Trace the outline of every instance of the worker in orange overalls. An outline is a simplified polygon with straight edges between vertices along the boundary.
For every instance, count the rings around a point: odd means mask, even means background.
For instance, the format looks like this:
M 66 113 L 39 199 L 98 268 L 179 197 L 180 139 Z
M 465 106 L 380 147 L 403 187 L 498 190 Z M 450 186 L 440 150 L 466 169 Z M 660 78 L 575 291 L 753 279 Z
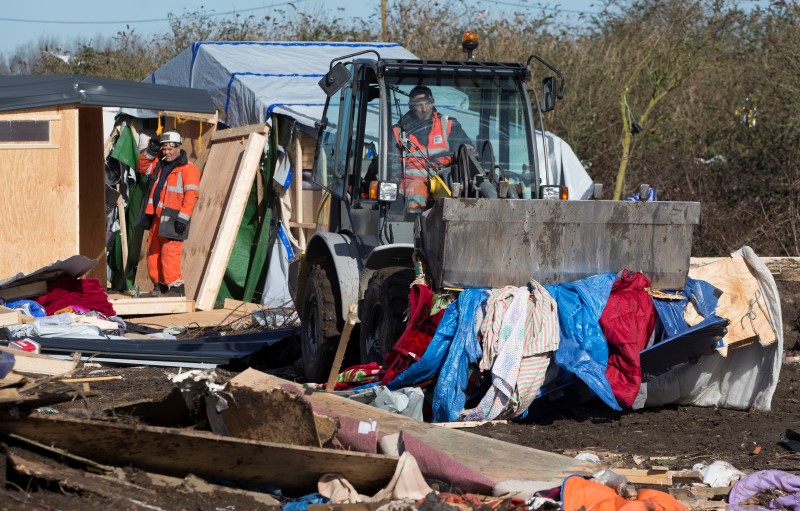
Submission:
M 181 268 L 183 242 L 188 236 L 191 217 L 199 196 L 200 173 L 197 167 L 188 161 L 187 153 L 180 148 L 183 140 L 178 131 L 166 131 L 159 137 L 152 137 L 148 147 L 141 151 L 137 167 L 138 171 L 148 176 L 148 189 L 147 200 L 140 213 L 137 225 L 150 230 L 150 234 L 147 249 L 147 264 L 148 274 L 155 286 L 150 296 L 185 296 L 185 288 Z
M 396 145 L 403 150 L 403 158 L 405 162 L 405 175 L 401 185 L 401 191 L 405 194 L 408 212 L 422 212 L 425 208 L 429 196 L 428 183 L 430 177 L 429 170 L 435 171 L 442 167 L 453 165 L 455 161 L 455 153 L 461 144 L 471 144 L 470 140 L 457 120 L 440 114 L 436 109 L 431 89 L 425 86 L 415 86 L 409 94 L 409 110 L 393 129 Z

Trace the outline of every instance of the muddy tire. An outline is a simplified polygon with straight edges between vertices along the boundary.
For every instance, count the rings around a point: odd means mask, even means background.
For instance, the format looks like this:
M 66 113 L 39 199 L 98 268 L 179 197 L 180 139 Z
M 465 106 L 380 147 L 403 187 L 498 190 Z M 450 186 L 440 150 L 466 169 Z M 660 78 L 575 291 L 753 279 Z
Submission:
M 385 271 L 377 273 L 371 278 L 363 300 L 359 309 L 361 325 L 360 330 L 360 350 L 362 363 L 376 362 L 383 363 L 384 359 L 401 335 L 405 327 L 405 320 L 409 305 L 409 289 L 415 277 L 413 269 L 404 268 L 393 272 Z
M 323 382 L 327 380 L 332 364 L 334 353 L 337 345 L 339 333 L 337 326 L 337 313 L 334 294 L 329 275 L 335 275 L 330 269 L 330 262 L 322 261 L 312 265 L 303 289 L 300 315 L 301 323 L 301 349 L 303 366 L 306 378 L 312 382 Z

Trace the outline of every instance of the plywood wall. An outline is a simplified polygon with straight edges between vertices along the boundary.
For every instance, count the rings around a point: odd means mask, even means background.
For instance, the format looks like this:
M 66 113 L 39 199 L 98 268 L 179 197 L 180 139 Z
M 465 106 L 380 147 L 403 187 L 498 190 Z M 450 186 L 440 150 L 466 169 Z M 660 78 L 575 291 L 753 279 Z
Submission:
M 78 140 L 78 112 L 73 107 L 24 111 L 0 114 L 0 120 L 50 120 L 50 144 L 0 144 L 0 180 L 3 192 L 0 204 L 0 279 L 38 269 L 56 260 L 63 259 L 79 253 Z
M 79 139 L 78 144 L 78 163 L 79 187 L 78 196 L 79 218 L 79 254 L 95 260 L 99 263 L 87 276 L 99 279 L 104 285 L 107 279 L 106 264 L 106 222 L 104 160 L 104 138 L 101 107 L 79 107 L 78 112 Z

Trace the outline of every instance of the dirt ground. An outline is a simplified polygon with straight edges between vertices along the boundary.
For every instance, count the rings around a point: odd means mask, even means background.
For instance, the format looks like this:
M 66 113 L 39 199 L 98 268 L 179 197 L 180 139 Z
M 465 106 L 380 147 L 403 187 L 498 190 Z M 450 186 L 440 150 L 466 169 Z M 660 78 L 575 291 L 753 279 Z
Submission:
M 785 356 L 771 412 L 739 411 L 710 408 L 668 406 L 618 414 L 594 401 L 565 408 L 548 416 L 541 416 L 530 422 L 488 425 L 472 429 L 476 433 L 509 442 L 570 456 L 583 452 L 594 453 L 608 466 L 622 468 L 647 468 L 663 465 L 673 470 L 690 469 L 696 464 L 724 460 L 745 473 L 763 469 L 780 469 L 800 474 L 800 453 L 793 452 L 782 444 L 787 429 L 800 431 L 800 358 L 794 351 L 800 352 L 800 283 L 777 281 L 781 295 L 785 342 Z M 247 496 L 204 492 L 182 486 L 165 488 L 152 485 L 137 470 L 127 469 L 127 481 L 135 481 L 135 490 L 123 487 L 116 497 L 78 490 L 71 485 L 41 477 L 19 475 L 8 462 L 1 473 L 7 481 L 0 491 L 0 510 L 34 509 L 55 510 L 145 509 L 168 510 L 220 510 L 271 509 L 268 505 L 256 502 Z M 91 383 L 92 397 L 51 407 L 66 416 L 85 417 L 96 415 L 98 410 L 144 400 L 158 400 L 168 395 L 172 388 L 168 378 L 178 372 L 177 368 L 100 366 L 84 368 L 78 376 L 122 376 L 123 379 Z M 254 367 L 290 379 L 294 372 L 290 362 L 297 353 L 286 349 L 281 352 L 263 353 L 251 362 Z M 37 458 L 44 463 L 61 463 L 28 447 L 5 440 L 2 453 L 9 459 L 20 452 L 27 459 Z M 242 367 L 216 370 L 222 383 L 233 377 Z

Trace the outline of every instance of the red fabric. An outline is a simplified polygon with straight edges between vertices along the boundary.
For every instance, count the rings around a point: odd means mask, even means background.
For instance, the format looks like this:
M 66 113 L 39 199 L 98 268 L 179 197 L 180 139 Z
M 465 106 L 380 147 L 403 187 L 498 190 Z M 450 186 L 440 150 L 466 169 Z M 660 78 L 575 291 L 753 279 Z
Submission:
M 409 320 L 403 333 L 385 358 L 384 365 L 386 372 L 381 380 L 379 385 L 384 385 L 391 381 L 414 362 L 419 360 L 424 353 L 431 341 L 443 314 L 445 310 L 441 310 L 434 315 L 430 314 L 433 303 L 433 293 L 428 286 L 421 284 L 416 284 L 411 287 L 409 296 L 410 306 L 410 313 Z
M 645 290 L 651 284 L 648 278 L 640 272 L 631 272 L 625 269 L 613 285 L 611 293 L 600 319 L 600 326 L 608 341 L 609 355 L 606 375 L 616 398 L 620 404 L 628 407 L 632 405 L 638 393 L 642 378 L 640 359 L 640 352 L 646 345 L 654 329 L 656 312 L 651 298 Z
M 37 302 L 44 307 L 47 315 L 52 315 L 59 310 L 71 306 L 79 306 L 91 310 L 97 311 L 107 316 L 115 316 L 116 313 L 108 299 L 104 288 L 97 278 L 78 279 L 73 277 L 66 276 L 48 283 L 48 293 L 38 298 Z

